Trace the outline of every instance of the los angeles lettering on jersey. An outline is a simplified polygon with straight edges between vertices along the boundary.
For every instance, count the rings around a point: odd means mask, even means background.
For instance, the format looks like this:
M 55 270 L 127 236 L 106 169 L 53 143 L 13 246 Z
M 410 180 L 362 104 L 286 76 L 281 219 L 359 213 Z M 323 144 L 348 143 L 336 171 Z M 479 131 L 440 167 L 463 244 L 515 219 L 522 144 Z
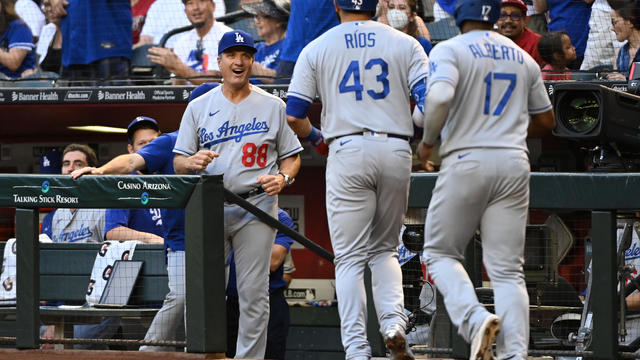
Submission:
M 497 60 L 515 61 L 520 64 L 524 64 L 524 57 L 521 51 L 512 47 L 504 45 L 498 45 L 487 43 L 479 44 L 475 43 L 468 45 L 475 59 L 476 58 L 491 58 Z
M 359 32 L 356 30 L 353 34 L 349 33 L 344 34 L 345 41 L 347 49 L 352 48 L 356 48 L 375 47 L 375 38 L 376 34 L 372 32 L 372 33 Z
M 212 146 L 226 141 L 235 140 L 236 142 L 240 142 L 244 136 L 269 132 L 269 127 L 266 121 L 257 121 L 255 116 L 252 121 L 238 125 L 229 126 L 229 121 L 224 122 L 217 130 L 217 134 L 214 132 L 208 132 L 206 128 L 202 128 L 199 133 L 200 144 L 205 148 L 209 149 Z
M 66 232 L 63 232 L 56 238 L 54 234 L 54 242 L 76 242 L 87 239 L 91 238 L 93 234 L 88 226 L 83 225 L 78 229 Z

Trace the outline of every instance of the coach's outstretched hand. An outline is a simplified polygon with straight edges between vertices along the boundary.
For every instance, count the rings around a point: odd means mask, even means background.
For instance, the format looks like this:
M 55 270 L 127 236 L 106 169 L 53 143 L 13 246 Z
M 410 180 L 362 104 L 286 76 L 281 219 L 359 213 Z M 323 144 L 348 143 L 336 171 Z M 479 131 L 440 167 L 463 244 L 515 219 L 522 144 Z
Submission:
M 188 170 L 193 171 L 197 171 L 204 170 L 213 160 L 215 158 L 219 156 L 219 154 L 213 151 L 207 150 L 200 150 L 195 154 L 188 157 L 185 165 Z
M 434 146 L 428 145 L 421 141 L 418 145 L 417 149 L 417 153 L 418 157 L 422 164 L 423 169 L 427 171 L 431 172 L 435 171 L 435 164 L 431 161 L 428 160 L 432 153 Z

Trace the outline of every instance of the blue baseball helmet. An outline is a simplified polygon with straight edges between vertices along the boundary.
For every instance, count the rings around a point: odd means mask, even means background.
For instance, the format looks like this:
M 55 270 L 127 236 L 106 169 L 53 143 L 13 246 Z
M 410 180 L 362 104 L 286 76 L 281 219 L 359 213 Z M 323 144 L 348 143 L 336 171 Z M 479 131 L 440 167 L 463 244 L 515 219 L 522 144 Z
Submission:
M 458 0 L 454 10 L 454 16 L 457 27 L 460 27 L 464 21 L 469 20 L 491 23 L 492 24 L 496 23 L 500 16 L 501 0 Z
M 378 0 L 335 0 L 339 8 L 345 10 L 360 12 L 376 12 L 376 8 L 377 6 Z

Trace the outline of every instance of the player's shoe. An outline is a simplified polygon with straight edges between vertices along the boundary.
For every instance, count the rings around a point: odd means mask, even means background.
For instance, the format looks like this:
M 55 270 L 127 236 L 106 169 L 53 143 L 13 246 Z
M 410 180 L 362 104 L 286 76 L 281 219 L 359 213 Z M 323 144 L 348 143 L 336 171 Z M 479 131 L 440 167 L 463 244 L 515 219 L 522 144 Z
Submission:
M 491 314 L 485 318 L 481 326 L 474 336 L 471 345 L 471 349 L 470 360 L 475 360 L 479 359 L 484 360 L 490 360 L 494 359 L 492 346 L 495 339 L 500 330 L 500 319 L 495 315 Z
M 393 325 L 386 330 L 384 334 L 384 340 L 387 347 L 391 354 L 391 360 L 416 360 L 410 349 L 405 334 L 404 329 L 399 325 Z

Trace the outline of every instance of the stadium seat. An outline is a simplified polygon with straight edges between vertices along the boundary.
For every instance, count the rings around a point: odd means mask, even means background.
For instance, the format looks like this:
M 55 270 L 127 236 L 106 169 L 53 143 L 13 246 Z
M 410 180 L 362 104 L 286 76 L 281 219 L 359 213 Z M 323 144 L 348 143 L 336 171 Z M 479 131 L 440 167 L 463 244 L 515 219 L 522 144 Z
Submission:
M 455 23 L 454 19 L 452 17 L 448 17 L 437 21 L 426 24 L 430 34 L 431 42 L 435 44 L 437 42 L 446 40 L 455 36 L 459 34 L 459 30 Z

